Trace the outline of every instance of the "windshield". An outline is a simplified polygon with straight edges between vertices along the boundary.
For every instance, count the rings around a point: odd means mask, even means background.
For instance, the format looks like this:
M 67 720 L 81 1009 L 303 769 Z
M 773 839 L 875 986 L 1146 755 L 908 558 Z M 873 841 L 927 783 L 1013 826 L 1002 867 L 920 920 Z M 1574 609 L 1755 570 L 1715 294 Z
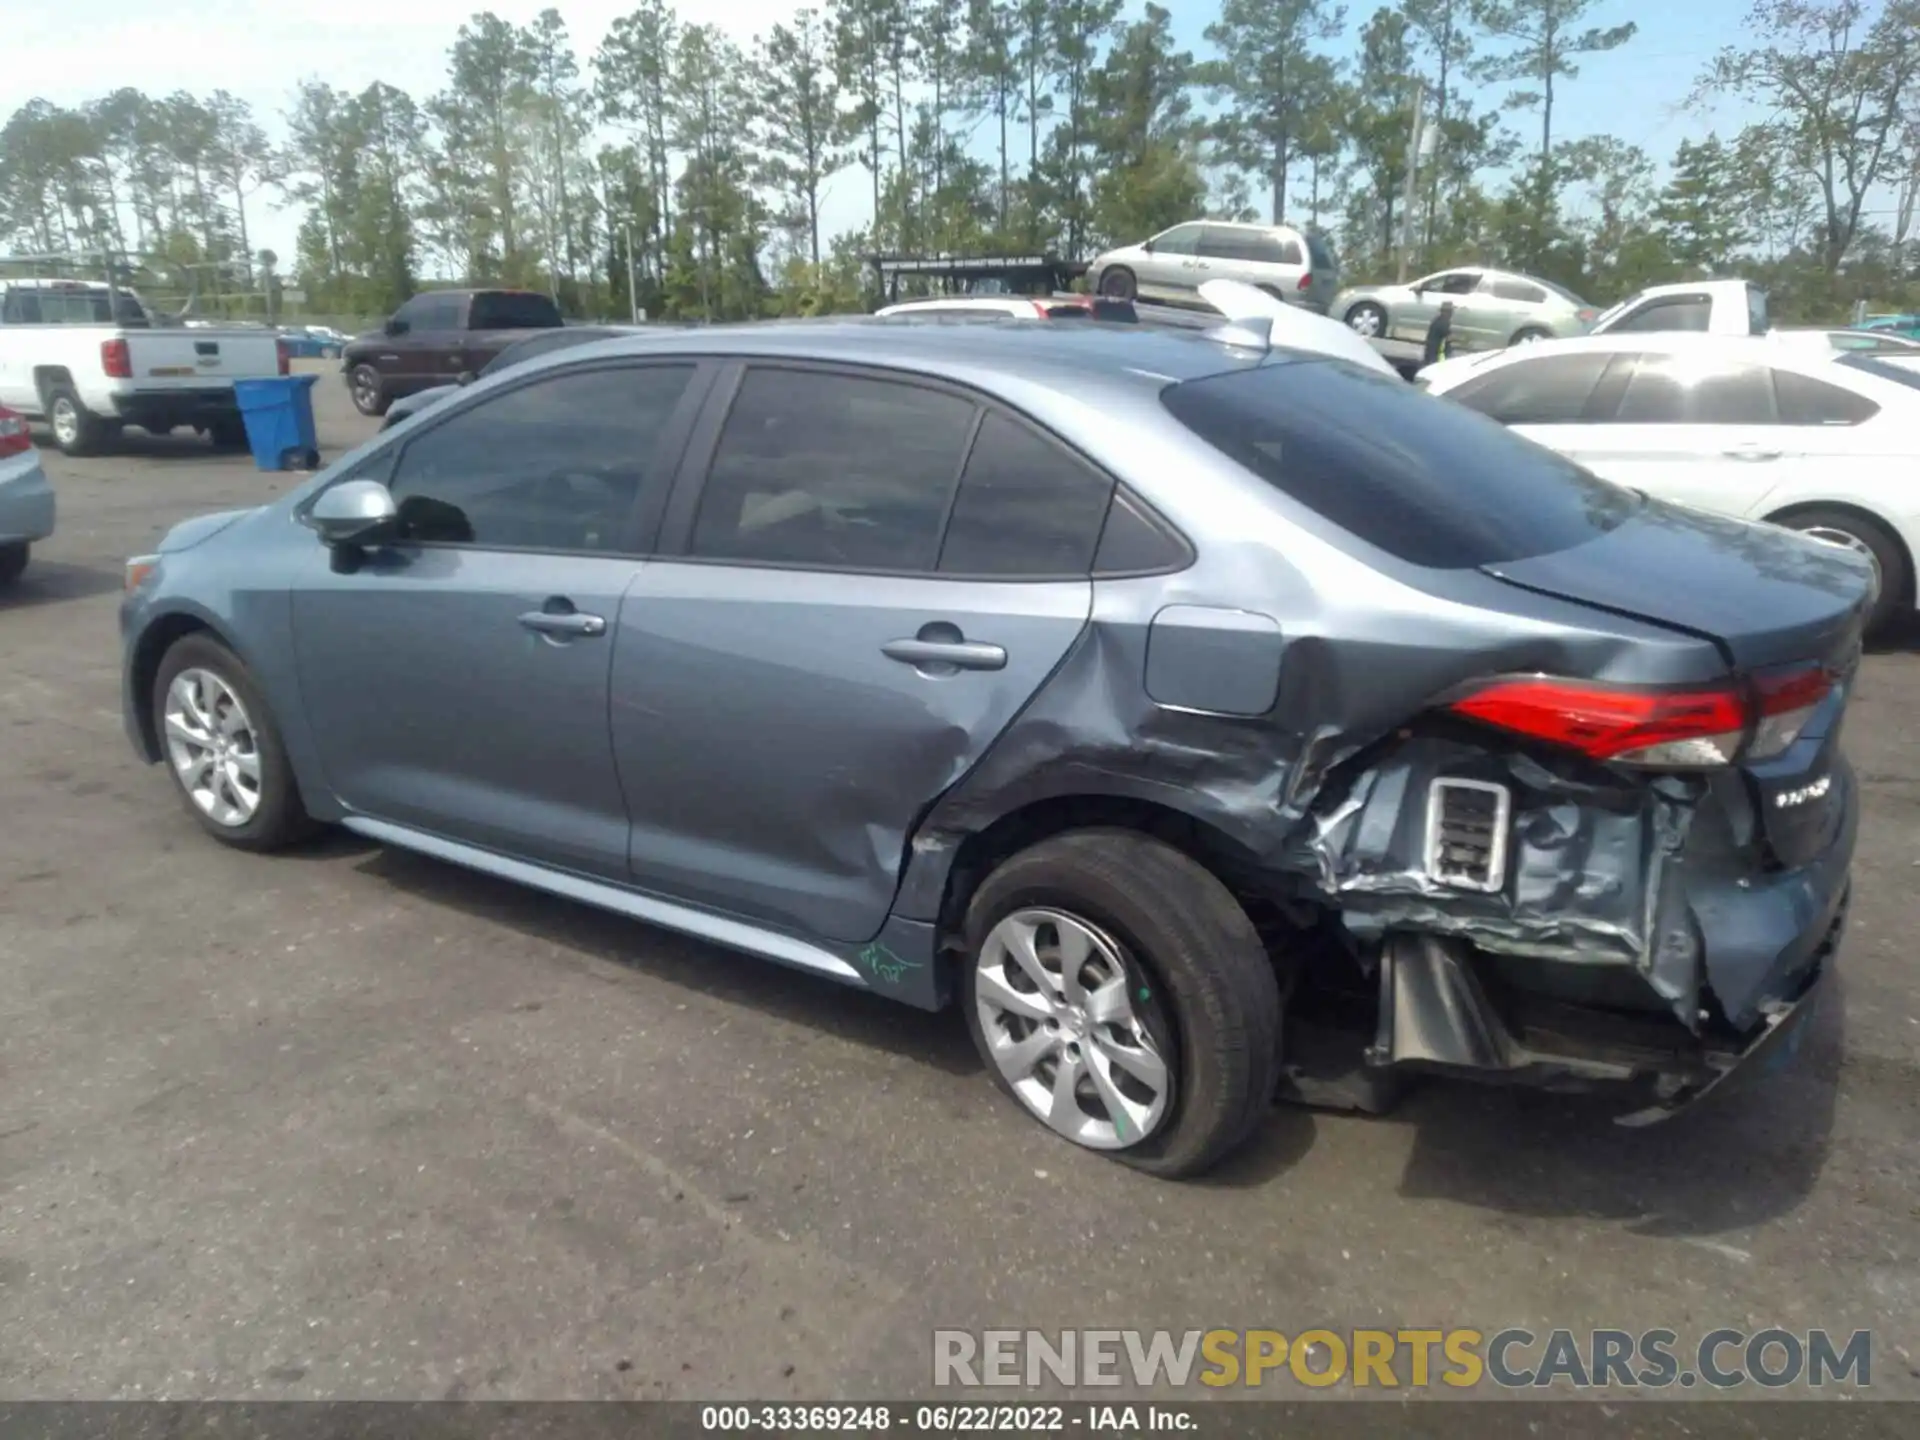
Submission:
M 1611 484 L 1468 408 L 1428 396 L 1406 382 L 1339 361 L 1312 360 L 1255 368 L 1178 383 L 1161 392 L 1162 403 L 1182 424 L 1264 481 L 1357 538 L 1407 562 L 1440 569 L 1469 568 L 1573 548 L 1615 528 L 1640 506 L 1636 493 Z

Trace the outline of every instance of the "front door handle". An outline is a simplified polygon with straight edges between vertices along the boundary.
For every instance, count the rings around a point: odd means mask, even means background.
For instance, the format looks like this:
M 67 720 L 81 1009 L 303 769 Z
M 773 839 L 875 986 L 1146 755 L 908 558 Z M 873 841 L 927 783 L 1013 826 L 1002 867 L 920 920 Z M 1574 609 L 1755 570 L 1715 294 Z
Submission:
M 917 667 L 946 666 L 968 670 L 999 670 L 1005 667 L 1007 659 L 1005 648 L 996 645 L 960 640 L 948 641 L 916 638 L 888 641 L 882 648 L 882 653 L 891 659 Z
M 517 618 L 522 626 L 543 636 L 560 637 L 598 637 L 606 632 L 606 620 L 601 616 L 571 611 L 556 612 L 543 610 L 523 613 Z
M 1730 449 L 1723 452 L 1727 457 L 1739 460 L 1752 461 L 1774 460 L 1781 458 L 1783 451 L 1776 449 L 1767 449 L 1755 446 L 1743 446 Z

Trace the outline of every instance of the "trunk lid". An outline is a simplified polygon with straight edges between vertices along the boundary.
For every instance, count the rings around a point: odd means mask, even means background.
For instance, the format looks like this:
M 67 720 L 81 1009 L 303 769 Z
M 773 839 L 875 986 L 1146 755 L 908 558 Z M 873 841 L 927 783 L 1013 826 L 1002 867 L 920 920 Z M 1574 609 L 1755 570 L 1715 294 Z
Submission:
M 123 331 L 130 357 L 131 385 L 141 392 L 201 390 L 231 384 L 234 379 L 272 377 L 279 373 L 276 333 L 270 330 L 194 328 Z
M 1759 835 L 1779 865 L 1790 869 L 1811 862 L 1830 844 L 1849 798 L 1835 778 L 1844 712 L 1859 651 L 1872 577 L 1866 565 L 1848 552 L 1783 530 L 1653 500 L 1617 528 L 1570 550 L 1484 566 L 1484 570 L 1505 582 L 1707 637 L 1718 646 L 1735 676 L 1745 679 L 1783 667 L 1820 663 L 1839 679 L 1791 746 L 1778 755 L 1740 765 Z
M 1849 552 L 1775 528 L 1650 499 L 1634 515 L 1615 528 L 1574 549 L 1485 565 L 1485 572 L 1511 584 L 1707 637 L 1719 646 L 1732 669 L 1742 672 L 1778 664 L 1819 661 L 1846 670 L 1857 654 L 1871 582 L 1869 567 Z

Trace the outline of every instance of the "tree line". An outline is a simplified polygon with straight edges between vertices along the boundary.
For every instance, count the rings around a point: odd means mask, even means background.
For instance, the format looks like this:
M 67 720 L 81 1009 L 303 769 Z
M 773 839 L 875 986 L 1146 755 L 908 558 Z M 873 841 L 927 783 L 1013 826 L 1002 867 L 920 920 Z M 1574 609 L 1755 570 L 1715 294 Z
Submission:
M 256 291 L 276 264 L 314 312 L 381 314 L 432 278 L 546 288 L 573 314 L 731 318 L 859 308 L 865 252 L 1052 250 L 1076 258 L 1195 217 L 1286 220 L 1326 232 L 1351 283 L 1471 261 L 1528 270 L 1603 302 L 1658 281 L 1737 271 L 1764 279 L 1778 314 L 1831 319 L 1853 301 L 1920 309 L 1920 0 L 1756 0 L 1737 42 L 1705 56 L 1686 107 L 1733 100 L 1761 118 L 1658 157 L 1615 136 L 1560 134 L 1554 109 L 1590 57 L 1634 44 L 1635 23 L 1595 24 L 1602 0 L 1400 0 L 1372 11 L 1349 49 L 1347 7 L 1332 0 L 1223 0 L 1198 55 L 1176 45 L 1166 8 L 1111 0 L 836 0 L 800 10 L 746 46 L 656 0 L 642 0 L 600 38 L 583 73 L 562 14 L 550 8 L 524 27 L 478 12 L 451 39 L 444 89 L 421 98 L 379 81 L 354 94 L 315 78 L 298 84 L 274 138 L 245 102 L 224 91 L 156 97 L 126 87 L 74 109 L 31 100 L 0 129 L 0 233 L 16 252 L 114 248 L 201 267 L 228 290 Z M 267 199 L 301 209 L 296 255 L 279 258 L 253 248 Z M 828 185 L 863 185 L 872 221 L 852 233 L 827 234 L 821 218 Z

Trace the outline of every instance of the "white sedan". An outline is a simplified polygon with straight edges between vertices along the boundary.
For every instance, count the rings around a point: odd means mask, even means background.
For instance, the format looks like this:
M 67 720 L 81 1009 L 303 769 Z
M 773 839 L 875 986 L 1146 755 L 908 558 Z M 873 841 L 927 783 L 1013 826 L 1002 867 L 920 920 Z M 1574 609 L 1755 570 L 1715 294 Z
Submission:
M 1872 624 L 1915 606 L 1915 558 L 1920 548 L 1920 366 L 1870 353 L 1835 354 L 1824 347 L 1784 345 L 1772 339 L 1677 333 L 1613 333 L 1446 360 L 1420 371 L 1416 384 L 1479 411 L 1606 478 L 1659 497 L 1742 517 L 1773 522 L 1861 551 L 1873 559 L 1880 581 Z

